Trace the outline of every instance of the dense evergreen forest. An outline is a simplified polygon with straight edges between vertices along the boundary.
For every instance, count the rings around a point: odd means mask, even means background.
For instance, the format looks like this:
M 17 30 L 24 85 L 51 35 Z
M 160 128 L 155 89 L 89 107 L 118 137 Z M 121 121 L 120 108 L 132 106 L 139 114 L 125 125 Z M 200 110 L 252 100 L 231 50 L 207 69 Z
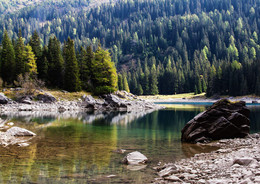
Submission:
M 41 46 L 40 39 L 37 32 L 35 31 L 27 44 L 25 46 L 22 35 L 20 30 L 17 38 L 12 43 L 6 30 L 3 35 L 2 46 L 0 51 L 1 55 L 0 59 L 1 63 L 0 71 L 1 80 L 1 84 L 5 87 L 17 85 L 17 86 L 26 81 L 20 81 L 28 78 L 34 83 L 40 82 L 43 83 L 45 82 L 48 87 L 54 88 L 65 89 L 72 92 L 81 90 L 81 89 L 93 92 L 95 94 L 106 94 L 117 90 L 118 81 L 115 65 L 111 60 L 110 53 L 99 45 L 95 52 L 92 51 L 92 47 L 90 44 L 87 48 L 81 47 L 80 51 L 76 54 L 74 42 L 70 37 L 63 44 L 62 48 L 59 40 L 55 37 L 50 37 L 48 45 Z
M 0 34 L 7 30 L 10 37 L 14 40 L 19 39 L 19 29 L 28 44 L 34 30 L 38 31 L 43 52 L 45 52 L 43 45 L 50 45 L 50 38 L 56 36 L 62 43 L 62 47 L 69 43 L 63 41 L 70 37 L 75 41 L 75 50 L 81 53 L 81 47 L 92 45 L 94 50 L 98 50 L 99 40 L 102 47 L 109 49 L 119 73 L 118 78 L 118 88 L 128 90 L 136 94 L 170 94 L 188 92 L 200 93 L 204 91 L 210 96 L 215 94 L 224 95 L 242 95 L 255 93 L 260 95 L 260 68 L 258 59 L 260 55 L 260 42 L 258 37 L 260 28 L 260 0 L 148 0 L 125 0 L 113 1 L 97 6 L 90 6 L 91 0 L 52 1 L 50 0 L 39 4 L 25 7 L 14 13 L 8 13 L 1 16 L 0 21 Z M 52 63 L 47 57 L 44 63 Z M 78 56 L 78 66 L 81 63 Z

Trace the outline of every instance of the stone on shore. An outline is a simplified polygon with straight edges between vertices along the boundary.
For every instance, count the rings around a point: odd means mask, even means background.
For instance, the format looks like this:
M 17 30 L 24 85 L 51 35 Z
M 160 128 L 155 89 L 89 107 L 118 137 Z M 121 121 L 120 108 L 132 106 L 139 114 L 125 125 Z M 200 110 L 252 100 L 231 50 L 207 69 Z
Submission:
M 122 163 L 130 165 L 133 165 L 146 164 L 148 160 L 146 156 L 141 153 L 137 151 L 133 152 L 132 152 L 126 155 L 122 161 Z
M 57 102 L 57 100 L 54 96 L 49 93 L 45 93 L 43 94 L 38 94 L 37 97 L 38 100 L 43 102 L 46 103 L 52 103 Z
M 6 131 L 7 136 L 8 135 L 15 136 L 35 136 L 36 134 L 30 131 L 23 128 L 17 127 L 13 127 L 9 129 Z
M 226 98 L 215 103 L 207 110 L 201 113 L 188 122 L 182 130 L 182 135 L 181 140 L 184 142 L 194 142 L 192 143 L 201 142 L 208 142 L 212 140 L 216 140 L 228 138 L 240 138 L 244 137 L 249 134 L 250 123 L 249 119 L 250 111 L 245 105 L 245 102 L 242 101 L 234 103 L 230 102 Z

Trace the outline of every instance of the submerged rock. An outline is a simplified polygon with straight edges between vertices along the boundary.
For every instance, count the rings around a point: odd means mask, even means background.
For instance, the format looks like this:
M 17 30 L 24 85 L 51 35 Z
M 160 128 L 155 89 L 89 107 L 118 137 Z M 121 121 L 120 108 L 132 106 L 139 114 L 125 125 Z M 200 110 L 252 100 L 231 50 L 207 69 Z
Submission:
M 36 134 L 30 131 L 23 128 L 15 127 L 11 127 L 13 128 L 8 129 L 6 132 L 7 135 L 16 136 L 35 136 Z
M 132 152 L 126 155 L 122 161 L 122 163 L 126 164 L 131 165 L 146 164 L 148 160 L 146 156 L 141 153 L 137 151 L 133 152 Z
M 245 102 L 242 101 L 234 103 L 230 102 L 226 98 L 215 103 L 207 110 L 201 113 L 188 122 L 182 130 L 182 135 L 181 140 L 184 142 L 208 142 L 212 140 L 215 140 L 229 138 L 234 138 L 238 137 L 240 138 L 244 137 L 249 134 L 250 123 L 249 119 L 250 111 L 245 105 Z

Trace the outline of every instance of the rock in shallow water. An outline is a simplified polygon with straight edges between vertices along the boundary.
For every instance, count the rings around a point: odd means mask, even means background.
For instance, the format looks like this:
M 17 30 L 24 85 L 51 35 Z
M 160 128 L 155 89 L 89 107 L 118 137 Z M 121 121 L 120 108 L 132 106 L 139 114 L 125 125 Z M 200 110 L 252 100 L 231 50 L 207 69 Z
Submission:
M 13 127 L 9 129 L 6 131 L 7 136 L 8 135 L 15 136 L 35 136 L 36 134 L 28 130 L 21 128 L 17 127 Z
M 134 165 L 143 164 L 147 163 L 148 160 L 146 156 L 141 153 L 137 151 L 133 152 L 132 152 L 126 155 L 122 161 L 122 163 L 130 165 Z
M 201 113 L 188 122 L 182 130 L 182 141 L 187 142 L 207 142 L 211 140 L 215 140 L 227 138 L 245 137 L 249 132 L 250 124 L 249 117 L 250 113 L 249 109 L 245 106 L 245 102 L 241 101 L 239 102 L 233 103 L 225 99 L 224 99 L 215 103 L 207 110 Z

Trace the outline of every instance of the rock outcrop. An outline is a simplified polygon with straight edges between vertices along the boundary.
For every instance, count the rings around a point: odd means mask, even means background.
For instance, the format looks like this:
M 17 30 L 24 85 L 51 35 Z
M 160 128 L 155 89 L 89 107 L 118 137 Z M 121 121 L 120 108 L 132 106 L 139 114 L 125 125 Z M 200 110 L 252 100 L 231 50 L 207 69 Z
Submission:
M 249 134 L 250 123 L 249 119 L 250 111 L 245 105 L 245 102 L 241 101 L 239 102 L 233 103 L 225 99 L 223 99 L 213 104 L 208 110 L 201 113 L 188 122 L 182 130 L 182 135 L 181 140 L 184 142 L 194 142 L 192 143 L 201 142 L 208 142 L 212 140 L 216 140 L 228 138 L 240 138 L 244 137 Z
M 146 164 L 148 160 L 146 156 L 141 153 L 137 151 L 133 152 L 132 152 L 126 155 L 122 161 L 122 163 L 130 165 L 133 165 Z

